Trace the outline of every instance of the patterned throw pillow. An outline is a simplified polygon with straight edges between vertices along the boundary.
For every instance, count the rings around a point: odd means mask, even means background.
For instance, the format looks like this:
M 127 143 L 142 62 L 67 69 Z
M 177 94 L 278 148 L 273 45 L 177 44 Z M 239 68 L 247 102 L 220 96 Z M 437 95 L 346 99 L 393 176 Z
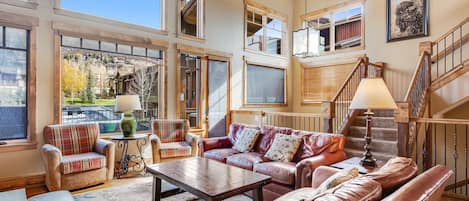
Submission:
M 238 139 L 233 147 L 233 149 L 234 149 L 240 152 L 248 152 L 252 150 L 255 144 L 256 140 L 259 135 L 260 131 L 256 129 L 249 128 L 245 128 L 239 135 L 240 135 Z
M 343 169 L 331 176 L 327 179 L 316 189 L 318 193 L 320 193 L 324 192 L 329 189 L 333 188 L 347 181 L 359 176 L 359 172 L 357 168 L 355 167 L 351 167 L 349 168 Z
M 293 158 L 295 154 L 300 146 L 302 141 L 302 138 L 300 137 L 288 135 L 277 133 L 270 148 L 264 156 L 266 158 L 275 161 L 283 161 L 290 162 Z

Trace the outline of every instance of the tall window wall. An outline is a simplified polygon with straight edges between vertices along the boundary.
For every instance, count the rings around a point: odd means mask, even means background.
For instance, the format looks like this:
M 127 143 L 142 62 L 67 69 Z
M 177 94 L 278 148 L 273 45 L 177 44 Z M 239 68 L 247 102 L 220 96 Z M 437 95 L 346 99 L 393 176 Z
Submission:
M 119 124 L 122 114 L 114 112 L 115 97 L 118 95 L 135 94 L 139 96 L 142 107 L 142 111 L 134 111 L 138 124 L 137 130 L 151 130 L 151 120 L 158 118 L 160 71 L 163 65 L 162 54 L 161 50 L 147 48 L 118 43 L 65 36 L 61 36 L 61 51 L 62 57 L 61 65 L 62 75 L 61 79 L 62 85 L 62 123 L 99 122 L 101 133 L 108 133 L 119 132 Z

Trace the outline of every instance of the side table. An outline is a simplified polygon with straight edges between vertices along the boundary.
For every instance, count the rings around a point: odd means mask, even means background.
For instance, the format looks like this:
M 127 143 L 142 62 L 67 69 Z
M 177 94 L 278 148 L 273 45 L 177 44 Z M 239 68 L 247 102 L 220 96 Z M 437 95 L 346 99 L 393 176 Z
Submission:
M 360 165 L 361 158 L 359 157 L 352 157 L 350 158 L 337 163 L 330 165 L 332 167 L 340 169 L 343 169 L 351 167 L 356 167 L 358 170 L 360 174 L 365 174 L 373 172 L 377 170 L 384 165 L 385 162 L 383 161 L 378 160 L 376 161 L 377 167 L 365 166 Z
M 148 135 L 146 134 L 136 134 L 134 135 L 129 137 L 125 137 L 121 135 L 117 136 L 111 136 L 110 139 L 117 142 L 117 147 L 118 147 L 123 150 L 122 151 L 120 163 L 117 173 L 117 178 L 122 178 L 120 177 L 126 174 L 127 174 L 129 167 L 129 162 L 131 161 L 137 163 L 137 165 L 136 166 L 140 169 L 137 171 L 145 171 L 147 165 L 144 160 L 142 152 L 143 146 L 144 146 L 148 143 L 147 139 Z M 128 146 L 130 141 L 135 141 L 137 149 L 138 149 L 138 153 L 139 154 L 135 155 L 128 154 Z

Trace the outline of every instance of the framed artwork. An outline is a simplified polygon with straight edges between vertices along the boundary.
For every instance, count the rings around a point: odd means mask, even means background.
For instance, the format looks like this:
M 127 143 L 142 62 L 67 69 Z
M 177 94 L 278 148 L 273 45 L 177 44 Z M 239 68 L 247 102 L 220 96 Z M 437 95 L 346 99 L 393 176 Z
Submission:
M 428 0 L 387 0 L 387 42 L 414 38 L 419 37 L 428 36 Z

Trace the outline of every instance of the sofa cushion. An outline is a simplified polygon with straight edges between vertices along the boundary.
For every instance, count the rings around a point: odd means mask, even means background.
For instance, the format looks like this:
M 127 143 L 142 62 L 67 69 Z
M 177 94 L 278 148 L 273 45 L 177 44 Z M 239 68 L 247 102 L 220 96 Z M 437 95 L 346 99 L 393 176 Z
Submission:
M 239 137 L 235 144 L 234 143 L 233 149 L 234 149 L 241 152 L 248 152 L 252 150 L 255 144 L 260 132 L 259 130 L 250 128 L 245 128 L 239 135 Z
M 191 145 L 185 142 L 172 142 L 170 143 L 162 143 L 160 146 L 160 157 L 163 158 L 171 158 L 178 157 L 191 156 L 192 150 Z
M 152 133 L 159 137 L 162 143 L 177 142 L 184 141 L 185 139 L 185 134 L 189 129 L 189 124 L 188 120 L 180 119 L 169 120 L 167 119 L 157 119 L 152 122 Z
M 366 176 L 380 183 L 382 187 L 383 191 L 383 195 L 387 195 L 406 183 L 413 178 L 417 174 L 418 168 L 414 161 L 410 158 L 400 157 L 396 157 L 391 159 L 382 167 L 378 170 L 374 172 L 367 174 Z
M 239 135 L 244 129 L 245 128 L 251 128 L 259 130 L 261 129 L 259 127 L 255 125 L 251 125 L 236 123 L 232 123 L 230 126 L 229 132 L 228 136 L 232 144 L 234 145 L 239 137 Z
M 249 170 L 253 170 L 253 165 L 264 161 L 262 155 L 262 154 L 255 152 L 248 152 L 246 153 L 242 153 L 233 155 L 228 157 L 226 161 L 227 164 L 231 165 L 245 169 Z
M 91 152 L 87 153 L 81 154 L 62 156 L 61 166 L 61 172 L 64 174 L 68 174 L 87 171 L 106 167 L 106 157 L 103 155 L 97 153 Z
M 303 142 L 297 152 L 294 161 L 300 161 L 306 158 L 310 158 L 310 157 L 318 155 L 324 151 L 329 151 L 327 152 L 333 153 L 339 150 L 343 150 L 345 145 L 345 138 L 343 135 L 339 134 L 322 133 L 305 131 L 294 130 L 292 133 L 293 136 L 298 136 L 303 138 Z
M 291 162 L 262 162 L 264 163 L 259 163 L 254 165 L 254 171 L 262 174 L 271 176 L 272 177 L 272 181 L 283 184 L 290 185 L 294 185 L 295 183 L 295 178 L 296 164 Z
M 207 151 L 203 153 L 203 157 L 219 161 L 225 163 L 228 157 L 239 153 L 239 151 L 229 148 L 225 148 L 223 149 L 215 149 Z
M 324 192 L 329 189 L 338 186 L 338 185 L 350 180 L 359 176 L 359 173 L 358 168 L 354 167 L 349 167 L 351 168 L 346 168 L 339 171 L 329 177 L 324 181 L 317 187 L 317 191 L 320 193 Z
M 262 154 L 266 153 L 270 147 L 277 133 L 289 135 L 293 132 L 291 128 L 280 127 L 270 126 L 263 126 L 261 129 L 261 134 L 259 137 L 258 142 L 256 146 L 256 152 L 258 152 Z
M 377 182 L 371 179 L 364 177 L 358 177 L 326 191 L 318 194 L 311 199 L 315 201 L 337 201 L 341 200 L 354 201 L 365 201 L 363 200 L 370 201 L 379 200 L 381 197 L 381 185 Z
M 313 188 L 300 188 L 283 195 L 275 200 L 276 201 L 309 201 L 313 199 L 317 194 L 316 190 Z
M 80 154 L 85 153 L 92 152 L 96 143 L 97 139 L 99 135 L 99 127 L 97 123 L 86 124 L 59 125 L 52 125 L 44 127 L 44 139 L 47 144 L 50 144 L 60 149 L 63 155 L 67 155 Z
M 274 161 L 285 161 L 290 162 L 293 158 L 299 147 L 302 141 L 302 137 L 293 136 L 282 134 L 277 134 L 275 137 L 273 142 L 271 146 L 267 152 L 264 157 Z

